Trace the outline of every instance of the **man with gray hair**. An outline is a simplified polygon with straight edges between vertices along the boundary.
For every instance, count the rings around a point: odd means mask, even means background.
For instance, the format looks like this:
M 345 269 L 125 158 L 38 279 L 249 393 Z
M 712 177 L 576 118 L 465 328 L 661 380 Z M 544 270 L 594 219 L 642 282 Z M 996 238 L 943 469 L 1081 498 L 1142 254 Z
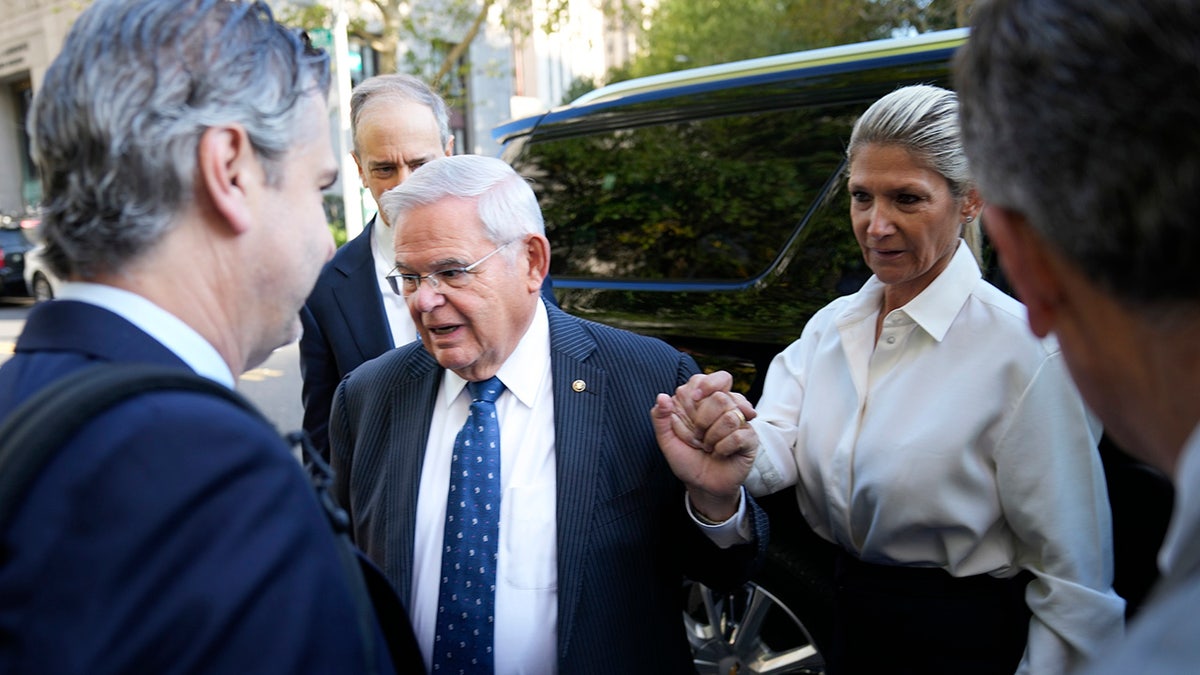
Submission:
M 1013 288 L 1027 307 L 1030 326 L 1037 335 L 1055 334 L 1080 392 L 1120 445 L 1172 477 L 1176 488 L 1174 515 L 1158 559 L 1163 578 L 1114 654 L 1098 659 L 1090 673 L 1194 673 L 1200 658 L 1195 608 L 1200 602 L 1200 322 L 1200 225 L 1200 42 L 1200 13 L 1191 0 L 1096 3 L 1086 0 L 997 0 L 976 5 L 971 36 L 958 58 L 956 75 L 966 147 L 988 207 L 984 222 Z
M 323 192 L 337 177 L 327 118 L 329 59 L 301 34 L 277 24 L 265 3 L 242 0 L 96 0 L 76 21 L 36 95 L 30 121 L 33 152 L 44 182 L 46 259 L 56 274 L 68 280 L 59 299 L 33 308 L 11 358 L 0 370 L 0 417 L 53 384 L 105 362 L 110 373 L 151 367 L 233 389 L 236 377 L 299 335 L 298 312 L 333 247 L 323 209 Z M 0 528 L 0 673 L 387 673 L 394 667 L 350 547 L 341 547 L 302 469 L 276 431 L 249 407 L 208 392 L 154 389 L 124 399 L 83 423 L 26 485 L 23 497 Z
M 384 277 L 392 268 L 392 227 L 383 214 L 378 214 L 367 224 L 362 233 L 341 247 L 322 271 L 302 311 L 303 335 L 300 342 L 304 427 L 319 452 L 328 457 L 328 417 L 334 389 L 343 376 L 362 363 L 419 337 L 402 299 L 387 289 Z M 454 138 L 450 131 L 448 109 L 442 98 L 422 81 L 408 74 L 386 74 L 368 78 L 355 87 L 350 100 L 353 153 L 361 181 L 377 204 L 384 192 L 404 181 L 411 173 L 435 158 L 453 154 Z
M 685 575 L 723 591 L 739 586 L 767 543 L 765 517 L 741 488 L 754 454 L 706 453 L 672 434 L 671 412 L 656 406 L 656 396 L 673 391 L 699 370 L 693 360 L 662 342 L 570 316 L 542 298 L 541 287 L 550 265 L 550 249 L 534 190 L 506 162 L 490 157 L 460 155 L 434 160 L 383 197 L 382 208 L 396 228 L 390 284 L 406 302 L 422 338 L 361 365 L 343 380 L 336 392 L 329 425 L 336 496 L 350 514 L 353 537 L 382 568 L 403 598 L 431 672 L 683 674 L 695 672 L 683 623 L 680 591 Z M 709 403 L 723 406 L 729 429 L 746 425 L 737 398 L 716 396 Z

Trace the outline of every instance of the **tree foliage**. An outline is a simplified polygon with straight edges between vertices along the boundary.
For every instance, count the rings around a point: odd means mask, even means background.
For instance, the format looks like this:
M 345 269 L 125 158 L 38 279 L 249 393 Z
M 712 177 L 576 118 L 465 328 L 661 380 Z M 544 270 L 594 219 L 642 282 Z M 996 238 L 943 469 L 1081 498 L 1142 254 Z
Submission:
M 886 37 L 899 32 L 923 32 L 965 25 L 973 0 L 661 0 L 649 16 L 640 40 L 641 54 L 631 62 L 608 73 L 606 82 L 730 61 Z M 450 78 L 456 74 L 463 55 L 481 31 L 490 12 L 497 11 L 505 28 L 519 38 L 537 31 L 552 33 L 568 18 L 569 0 L 343 0 L 350 19 L 349 32 L 370 45 L 380 58 L 379 72 L 405 71 L 418 75 L 447 94 L 453 93 Z M 304 4 L 281 0 L 271 0 L 283 22 L 308 28 L 332 28 L 333 18 L 327 0 Z M 637 13 L 639 3 L 626 0 L 605 0 L 597 4 L 608 14 L 624 13 L 627 21 Z M 601 83 L 582 81 L 573 85 L 569 100 Z M 535 22 L 534 3 L 542 10 Z
M 922 32 L 954 27 L 965 22 L 972 0 L 707 0 L 661 0 L 641 39 L 642 55 L 627 67 L 610 74 L 610 81 L 738 60 L 887 37 L 898 32 Z
M 539 0 L 544 18 L 535 26 L 531 3 L 527 0 L 343 0 L 350 19 L 348 32 L 371 46 L 379 58 L 378 72 L 385 73 L 403 71 L 418 75 L 443 92 L 452 88 L 447 81 L 455 72 L 462 57 L 483 28 L 490 13 L 497 8 L 504 28 L 517 36 L 526 35 L 535 30 L 553 32 L 566 15 L 569 0 Z M 328 0 L 307 4 L 301 4 L 286 0 L 270 0 L 281 21 L 289 25 L 311 28 L 332 28 L 334 19 Z

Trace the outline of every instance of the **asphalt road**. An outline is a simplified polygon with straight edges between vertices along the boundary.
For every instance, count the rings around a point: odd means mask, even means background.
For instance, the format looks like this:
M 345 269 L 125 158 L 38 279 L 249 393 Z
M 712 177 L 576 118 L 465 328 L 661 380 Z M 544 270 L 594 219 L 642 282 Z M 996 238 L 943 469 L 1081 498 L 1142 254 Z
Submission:
M 294 343 L 276 350 L 264 364 L 242 375 L 239 379 L 237 388 L 260 408 L 281 432 L 299 429 L 302 421 L 302 408 L 300 395 L 301 381 L 299 371 L 298 345 Z M 0 300 L 0 364 L 11 356 L 14 345 L 24 325 L 26 316 L 33 305 L 29 301 L 13 300 Z

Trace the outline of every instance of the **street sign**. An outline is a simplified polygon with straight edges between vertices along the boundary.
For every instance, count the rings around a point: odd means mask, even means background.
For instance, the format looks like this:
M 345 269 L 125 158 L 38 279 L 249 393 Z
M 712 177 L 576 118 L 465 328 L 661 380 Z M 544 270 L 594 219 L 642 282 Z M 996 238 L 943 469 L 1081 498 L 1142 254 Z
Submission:
M 313 46 L 324 50 L 328 52 L 332 52 L 333 46 L 333 36 L 331 30 L 323 28 L 315 28 L 311 29 L 305 29 Z

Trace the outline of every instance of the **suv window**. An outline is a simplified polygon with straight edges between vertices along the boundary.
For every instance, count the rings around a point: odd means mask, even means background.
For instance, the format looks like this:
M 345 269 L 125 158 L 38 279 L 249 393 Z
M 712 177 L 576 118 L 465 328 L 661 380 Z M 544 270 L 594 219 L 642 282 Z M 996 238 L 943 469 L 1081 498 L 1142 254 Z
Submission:
M 554 271 L 555 277 L 746 281 L 765 273 L 818 195 L 825 178 L 837 170 L 841 160 L 836 134 L 813 132 L 813 125 L 837 125 L 836 119 L 814 120 L 810 110 L 785 110 L 670 123 L 533 144 L 523 161 L 540 170 L 535 186 L 547 217 L 548 233 L 555 245 Z

